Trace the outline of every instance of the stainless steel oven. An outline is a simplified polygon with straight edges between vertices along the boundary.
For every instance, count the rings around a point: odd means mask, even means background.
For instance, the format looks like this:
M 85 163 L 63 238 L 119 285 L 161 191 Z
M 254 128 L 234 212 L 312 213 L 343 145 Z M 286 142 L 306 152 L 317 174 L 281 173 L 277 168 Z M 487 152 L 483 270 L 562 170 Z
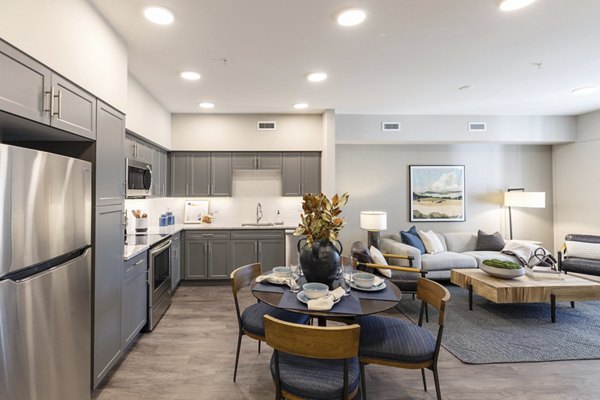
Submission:
M 146 331 L 152 331 L 162 316 L 171 304 L 171 280 L 170 271 L 171 249 L 172 239 L 168 239 L 158 243 L 150 248 L 149 253 L 148 288 L 148 321 L 146 327 Z
M 145 197 L 151 195 L 152 181 L 152 165 L 148 163 L 142 162 L 128 158 L 126 161 L 126 172 L 127 188 L 126 197 L 133 198 Z

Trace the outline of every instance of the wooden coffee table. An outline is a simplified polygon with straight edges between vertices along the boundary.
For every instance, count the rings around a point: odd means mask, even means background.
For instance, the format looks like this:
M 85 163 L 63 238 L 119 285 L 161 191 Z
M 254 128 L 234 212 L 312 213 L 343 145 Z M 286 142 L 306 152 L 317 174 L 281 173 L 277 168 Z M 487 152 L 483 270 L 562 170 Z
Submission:
M 540 280 L 531 278 L 526 275 L 515 279 L 501 279 L 493 277 L 479 269 L 452 269 L 451 274 L 451 282 L 461 287 L 469 290 L 469 309 L 472 310 L 472 297 L 474 293 L 491 301 L 498 304 L 519 303 L 550 302 L 551 306 L 551 320 L 554 324 L 556 318 L 556 301 L 570 301 L 573 308 L 575 301 L 581 301 L 600 300 L 600 282 L 567 274 L 564 280 Z

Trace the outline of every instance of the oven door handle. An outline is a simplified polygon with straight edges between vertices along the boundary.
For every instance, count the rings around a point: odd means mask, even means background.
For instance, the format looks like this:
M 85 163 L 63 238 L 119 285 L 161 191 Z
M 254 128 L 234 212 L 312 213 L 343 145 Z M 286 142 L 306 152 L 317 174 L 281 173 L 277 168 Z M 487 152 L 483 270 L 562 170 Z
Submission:
M 150 252 L 150 256 L 153 257 L 158 254 L 162 252 L 171 246 L 172 242 L 173 241 L 169 239 L 165 244 L 158 248 L 154 249 Z

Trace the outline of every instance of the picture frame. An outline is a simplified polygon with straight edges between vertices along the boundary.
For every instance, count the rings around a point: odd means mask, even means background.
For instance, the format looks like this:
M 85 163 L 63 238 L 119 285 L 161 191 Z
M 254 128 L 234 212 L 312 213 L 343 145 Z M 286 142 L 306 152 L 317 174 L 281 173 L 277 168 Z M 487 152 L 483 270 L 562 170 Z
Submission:
M 410 222 L 465 222 L 466 216 L 465 165 L 409 165 L 409 173 L 410 189 L 409 187 Z

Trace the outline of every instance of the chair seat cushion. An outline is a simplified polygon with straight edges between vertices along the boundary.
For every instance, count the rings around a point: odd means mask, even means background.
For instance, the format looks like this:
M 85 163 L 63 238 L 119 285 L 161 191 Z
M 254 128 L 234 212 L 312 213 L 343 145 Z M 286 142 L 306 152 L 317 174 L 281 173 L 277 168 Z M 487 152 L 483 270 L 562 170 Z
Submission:
M 431 254 L 426 254 L 422 255 L 421 264 L 421 268 L 428 271 L 447 270 L 461 268 L 477 268 L 477 261 L 472 257 L 467 255 L 451 252 L 441 252 L 443 253 Z
M 243 329 L 248 332 L 260 336 L 264 336 L 263 316 L 267 314 L 284 321 L 301 324 L 305 324 L 309 320 L 309 315 L 300 314 L 287 311 L 276 308 L 261 302 L 250 306 L 244 310 L 241 317 Z
M 341 399 L 343 396 L 343 360 L 325 360 L 300 357 L 279 351 L 279 364 L 281 388 L 297 396 L 313 399 Z M 358 357 L 349 360 L 348 377 L 348 392 L 350 393 L 358 387 L 360 380 L 360 373 Z M 276 376 L 275 369 L 275 356 L 273 355 L 271 359 L 270 367 L 273 378 Z
M 594 260 L 582 258 L 572 257 L 568 257 L 561 261 L 561 269 L 565 271 L 572 272 L 594 275 L 600 275 L 600 260 Z
M 432 333 L 412 322 L 396 318 L 375 316 L 368 316 L 357 319 L 361 327 L 359 354 L 362 357 L 376 358 L 393 361 L 416 363 L 432 360 L 435 352 L 436 340 Z

